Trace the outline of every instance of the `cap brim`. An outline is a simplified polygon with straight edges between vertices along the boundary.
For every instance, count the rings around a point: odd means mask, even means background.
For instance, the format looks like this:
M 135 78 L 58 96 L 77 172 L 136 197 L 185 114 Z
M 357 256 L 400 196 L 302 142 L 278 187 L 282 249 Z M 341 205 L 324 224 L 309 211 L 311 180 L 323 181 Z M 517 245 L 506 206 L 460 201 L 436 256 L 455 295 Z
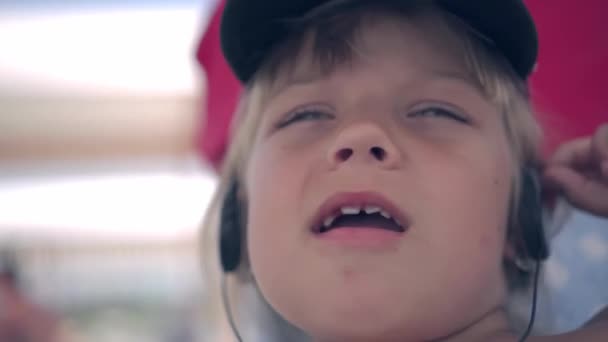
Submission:
M 283 19 L 299 17 L 329 0 L 296 0 L 284 1 L 262 0 L 228 0 L 223 15 L 221 29 L 221 42 L 224 55 L 236 76 L 242 82 L 247 83 L 258 69 L 266 56 L 276 44 L 284 39 L 288 31 L 281 23 Z M 537 32 L 530 14 L 521 0 L 436 0 L 438 4 L 447 11 L 460 18 L 478 32 L 493 42 L 498 50 L 505 56 L 519 76 L 526 79 L 532 71 L 536 61 L 538 50 Z M 413 0 L 402 0 L 407 3 Z

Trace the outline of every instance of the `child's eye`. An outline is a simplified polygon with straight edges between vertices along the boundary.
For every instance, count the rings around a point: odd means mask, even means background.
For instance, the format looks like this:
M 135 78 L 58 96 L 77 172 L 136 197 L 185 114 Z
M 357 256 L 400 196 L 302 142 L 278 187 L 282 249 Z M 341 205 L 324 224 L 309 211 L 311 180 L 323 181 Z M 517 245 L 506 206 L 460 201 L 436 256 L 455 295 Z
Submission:
M 469 120 L 465 117 L 463 115 L 457 114 L 453 111 L 442 107 L 433 106 L 424 108 L 408 113 L 407 117 L 422 117 L 435 118 L 450 119 L 464 124 L 468 124 Z
M 305 121 L 324 120 L 333 119 L 332 115 L 322 110 L 316 109 L 301 109 L 288 114 L 285 119 L 280 122 L 277 126 L 277 128 L 283 128 L 292 124 L 299 122 Z

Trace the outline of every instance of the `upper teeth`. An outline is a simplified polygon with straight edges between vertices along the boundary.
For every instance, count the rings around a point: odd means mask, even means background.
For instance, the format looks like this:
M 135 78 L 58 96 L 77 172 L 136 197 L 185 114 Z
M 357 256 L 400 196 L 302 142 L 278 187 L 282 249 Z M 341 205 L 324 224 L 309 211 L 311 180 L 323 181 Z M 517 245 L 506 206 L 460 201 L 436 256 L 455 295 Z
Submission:
M 393 219 L 398 225 L 402 225 L 398 221 L 391 216 L 387 211 L 378 206 L 368 205 L 363 207 L 359 206 L 344 206 L 340 208 L 340 213 L 343 215 L 358 215 L 363 211 L 367 214 L 371 214 L 378 213 L 384 217 L 388 219 Z M 329 228 L 338 216 L 336 215 L 330 215 L 324 219 L 323 223 L 324 227 Z
M 361 209 L 361 207 L 357 207 L 345 206 L 340 208 L 341 213 L 345 215 L 356 215 L 360 213 Z
M 379 207 L 375 206 L 366 206 L 364 209 L 364 210 L 367 214 L 371 214 L 375 213 L 380 212 L 383 210 Z

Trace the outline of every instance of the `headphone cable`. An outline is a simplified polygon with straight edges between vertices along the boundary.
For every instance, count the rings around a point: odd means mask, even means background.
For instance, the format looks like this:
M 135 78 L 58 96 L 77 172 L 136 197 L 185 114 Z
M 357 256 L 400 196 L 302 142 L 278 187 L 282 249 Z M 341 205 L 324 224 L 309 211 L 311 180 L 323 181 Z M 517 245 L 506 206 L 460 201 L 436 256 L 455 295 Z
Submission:
M 236 326 L 236 323 L 233 316 L 231 307 L 228 296 L 227 289 L 226 279 L 226 275 L 222 275 L 221 280 L 221 292 L 223 305 L 226 313 L 229 325 L 234 335 L 238 342 L 242 342 L 243 341 L 240 335 Z
M 529 336 L 532 330 L 534 324 L 536 313 L 537 299 L 538 285 L 539 277 L 541 266 L 541 261 L 537 259 L 535 262 L 534 280 L 534 284 L 532 302 L 531 307 L 530 318 L 526 329 L 520 338 L 518 342 L 525 342 Z

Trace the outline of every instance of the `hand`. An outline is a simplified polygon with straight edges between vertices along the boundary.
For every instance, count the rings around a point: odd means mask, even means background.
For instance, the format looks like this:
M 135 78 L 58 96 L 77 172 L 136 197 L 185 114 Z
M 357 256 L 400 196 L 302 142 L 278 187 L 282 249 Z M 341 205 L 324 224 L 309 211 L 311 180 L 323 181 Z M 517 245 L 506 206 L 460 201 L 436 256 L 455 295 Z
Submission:
M 547 163 L 543 172 L 543 176 L 545 183 L 565 196 L 573 206 L 599 216 L 608 217 L 608 124 L 603 124 L 596 131 L 594 135 L 572 140 L 559 146 L 553 157 Z

